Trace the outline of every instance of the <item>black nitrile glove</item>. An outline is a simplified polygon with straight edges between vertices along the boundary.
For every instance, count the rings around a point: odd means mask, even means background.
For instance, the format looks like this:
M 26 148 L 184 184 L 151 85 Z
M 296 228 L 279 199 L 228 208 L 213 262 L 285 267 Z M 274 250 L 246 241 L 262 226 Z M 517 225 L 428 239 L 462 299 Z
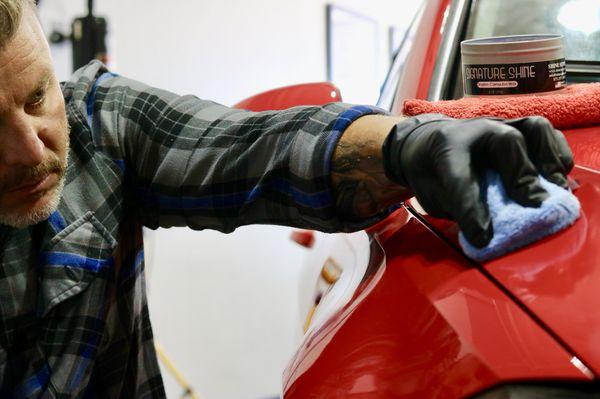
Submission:
M 466 120 L 457 120 L 438 114 L 426 114 L 404 120 L 397 124 L 388 136 L 383 146 L 383 158 L 386 175 L 393 181 L 411 189 L 421 205 L 431 215 L 455 220 L 467 239 L 474 245 L 482 247 L 488 244 L 493 235 L 489 213 L 480 189 L 480 180 L 489 168 L 496 170 L 500 175 L 508 196 L 523 206 L 538 207 L 548 195 L 539 182 L 538 174 L 543 175 L 547 180 L 566 188 L 567 184 L 566 174 L 573 168 L 573 156 L 563 134 L 554 128 L 547 119 L 540 117 L 531 117 L 509 120 L 483 118 Z

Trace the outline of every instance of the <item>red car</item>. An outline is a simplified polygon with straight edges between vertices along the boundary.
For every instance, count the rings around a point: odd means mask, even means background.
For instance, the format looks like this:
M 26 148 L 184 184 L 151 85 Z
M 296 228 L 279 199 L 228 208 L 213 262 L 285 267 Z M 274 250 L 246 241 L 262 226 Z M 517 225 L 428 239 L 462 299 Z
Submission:
M 476 263 L 465 256 L 458 245 L 456 224 L 426 216 L 413 201 L 364 234 L 318 236 L 321 242 L 311 259 L 317 307 L 305 309 L 310 316 L 303 342 L 289 365 L 283 378 L 284 399 L 332 398 L 475 398 L 479 399 L 600 398 L 600 149 L 600 126 L 564 131 L 575 155 L 576 165 L 570 176 L 580 185 L 575 192 L 582 205 L 582 216 L 571 228 L 488 263 Z M 431 0 L 424 3 L 396 56 L 378 105 L 399 114 L 404 99 L 417 98 L 436 100 L 462 97 L 462 80 L 460 76 L 460 41 L 468 38 L 533 33 L 560 33 L 566 36 L 568 82 L 600 81 L 600 1 L 590 0 Z M 292 88 L 292 94 L 318 93 L 339 97 L 333 86 L 311 85 Z M 297 236 L 309 247 L 310 234 Z M 275 98 L 272 92 L 259 101 Z

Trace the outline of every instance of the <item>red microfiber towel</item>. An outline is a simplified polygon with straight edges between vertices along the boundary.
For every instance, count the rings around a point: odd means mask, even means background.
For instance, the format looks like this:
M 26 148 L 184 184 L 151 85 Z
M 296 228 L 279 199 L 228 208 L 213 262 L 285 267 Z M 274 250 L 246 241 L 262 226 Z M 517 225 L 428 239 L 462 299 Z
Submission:
M 409 116 L 427 113 L 440 113 L 455 118 L 469 118 L 485 116 L 490 116 L 504 118 L 515 118 L 536 115 L 540 115 L 549 119 L 556 128 L 560 129 L 580 127 L 600 124 L 600 83 L 587 83 L 570 85 L 554 93 L 541 95 L 536 95 L 505 97 L 473 97 L 454 100 L 433 102 L 415 99 L 404 101 L 403 114 Z

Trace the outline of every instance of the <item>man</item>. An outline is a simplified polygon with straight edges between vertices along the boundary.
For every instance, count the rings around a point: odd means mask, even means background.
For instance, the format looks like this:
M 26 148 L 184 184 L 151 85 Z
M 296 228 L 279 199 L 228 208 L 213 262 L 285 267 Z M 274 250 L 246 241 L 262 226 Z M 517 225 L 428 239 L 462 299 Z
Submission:
M 321 107 L 300 107 L 278 112 L 253 113 L 231 109 L 190 96 L 177 96 L 110 73 L 99 63 L 91 63 L 62 85 L 56 81 L 47 45 L 30 0 L 0 0 L 0 323 L 0 397 L 164 397 L 164 392 L 154 350 L 144 288 L 141 225 L 153 228 L 186 225 L 196 229 L 211 228 L 229 232 L 246 223 L 277 223 L 330 231 L 349 231 L 362 228 L 384 217 L 392 206 L 415 194 L 429 213 L 455 219 L 471 241 L 485 246 L 493 232 L 485 205 L 480 199 L 478 175 L 487 168 L 498 169 L 511 196 L 521 203 L 537 207 L 547 195 L 538 182 L 538 172 L 564 187 L 573 159 L 564 137 L 541 118 L 529 118 L 507 122 L 487 120 L 456 121 L 437 114 L 408 119 L 387 116 L 372 107 L 331 104 Z

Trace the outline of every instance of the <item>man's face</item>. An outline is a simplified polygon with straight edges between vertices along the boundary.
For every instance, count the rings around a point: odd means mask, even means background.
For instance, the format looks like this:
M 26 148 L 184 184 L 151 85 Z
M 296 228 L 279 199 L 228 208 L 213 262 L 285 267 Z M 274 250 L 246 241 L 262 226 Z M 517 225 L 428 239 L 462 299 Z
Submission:
M 63 97 L 52 64 L 47 43 L 33 10 L 25 8 L 21 25 L 15 35 L 0 52 L 0 223 L 20 228 L 37 223 L 48 218 L 58 204 L 66 172 L 69 133 Z

